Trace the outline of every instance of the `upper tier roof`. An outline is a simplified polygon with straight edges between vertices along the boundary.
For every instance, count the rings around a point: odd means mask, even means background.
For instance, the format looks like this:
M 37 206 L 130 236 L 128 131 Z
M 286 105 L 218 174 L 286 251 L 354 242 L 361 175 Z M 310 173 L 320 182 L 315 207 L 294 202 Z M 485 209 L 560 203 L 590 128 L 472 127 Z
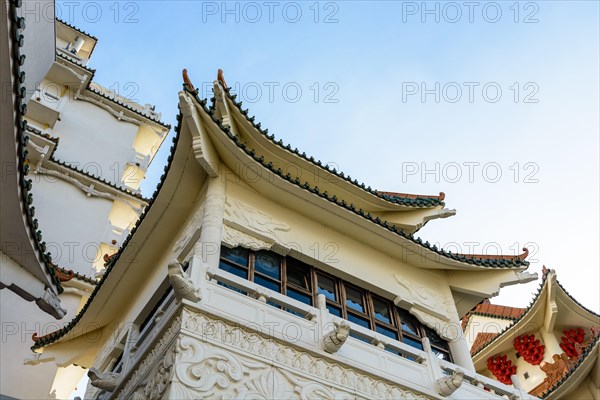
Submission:
M 189 201 L 193 201 L 194 196 L 184 196 L 183 191 L 188 190 L 198 182 L 188 175 L 192 164 L 199 169 L 199 164 L 194 160 L 191 134 L 182 135 L 182 121 L 184 117 L 181 112 L 177 118 L 176 137 L 163 175 L 157 188 L 137 223 L 117 253 L 108 259 L 107 269 L 85 305 L 73 320 L 62 329 L 36 339 L 32 349 L 37 349 L 58 341 L 79 324 L 83 327 L 86 322 L 102 323 L 98 316 L 110 308 L 106 308 L 107 297 L 116 302 L 112 286 L 117 285 L 125 285 L 123 275 L 135 273 L 127 267 L 140 268 L 143 263 L 128 265 L 127 256 L 122 260 L 122 254 L 138 252 L 141 245 L 152 235 L 163 231 L 157 227 L 158 220 L 165 224 L 170 220 L 164 216 L 169 209 L 173 196 L 183 196 Z M 500 269 L 523 271 L 529 264 L 525 259 L 527 252 L 517 256 L 495 256 L 452 254 L 429 244 L 380 218 L 342 199 L 321 190 L 288 174 L 285 174 L 271 162 L 241 141 L 229 128 L 223 125 L 213 110 L 206 107 L 207 101 L 197 98 L 197 92 L 186 77 L 184 85 L 185 93 L 192 95 L 198 109 L 202 110 L 208 123 L 212 124 L 211 129 L 240 156 L 246 157 L 248 161 L 256 163 L 274 174 L 286 185 L 291 185 L 298 191 L 302 190 L 315 201 L 326 201 L 327 210 L 342 210 L 358 227 L 366 226 L 379 235 L 385 235 L 404 245 L 409 243 L 429 254 L 439 268 L 460 269 L 464 271 L 496 271 Z M 99 304 L 94 305 L 94 298 L 103 296 Z M 381 201 L 390 202 L 374 194 L 368 194 Z M 134 243 L 131 249 L 127 246 L 133 241 L 138 243 Z M 270 146 L 275 147 L 274 142 L 270 140 Z M 392 202 L 391 206 L 399 206 Z M 105 283 L 111 279 L 110 285 Z M 332 172 L 321 166 L 325 171 Z M 355 191 L 357 186 L 352 186 Z

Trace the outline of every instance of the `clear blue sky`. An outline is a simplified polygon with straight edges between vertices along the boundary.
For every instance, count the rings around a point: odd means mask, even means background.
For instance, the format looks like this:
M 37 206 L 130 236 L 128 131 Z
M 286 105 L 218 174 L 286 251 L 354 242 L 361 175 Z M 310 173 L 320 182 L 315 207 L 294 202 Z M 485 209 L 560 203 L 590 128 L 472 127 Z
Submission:
M 464 252 L 495 252 L 496 247 L 511 255 L 528 243 L 532 252 L 531 272 L 540 272 L 542 265 L 556 269 L 561 283 L 585 305 L 598 311 L 599 263 L 599 3 L 595 1 L 479 2 L 396 2 L 392 1 L 292 2 L 110 1 L 57 3 L 59 17 L 100 38 L 90 66 L 97 69 L 95 80 L 143 103 L 155 104 L 166 122 L 174 125 L 182 68 L 187 68 L 195 85 L 201 89 L 215 79 L 218 67 L 224 70 L 227 83 L 239 92 L 245 106 L 271 133 L 323 161 L 337 164 L 341 170 L 377 189 L 430 194 L 445 191 L 447 207 L 458 210 L 454 218 L 429 223 L 419 234 L 427 240 Z M 528 304 L 538 283 L 504 289 L 495 302 L 516 306 Z M 147 196 L 153 191 L 169 151 L 166 145 L 159 153 L 142 188 Z

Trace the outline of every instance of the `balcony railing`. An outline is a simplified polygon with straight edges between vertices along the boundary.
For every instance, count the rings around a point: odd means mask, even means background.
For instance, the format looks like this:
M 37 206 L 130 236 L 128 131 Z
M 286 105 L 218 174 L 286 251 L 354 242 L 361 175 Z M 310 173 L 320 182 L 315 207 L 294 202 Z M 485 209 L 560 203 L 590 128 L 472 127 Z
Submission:
M 206 312 L 231 324 L 250 329 L 261 330 L 261 324 L 270 328 L 261 331 L 283 343 L 291 341 L 282 328 L 294 323 L 298 334 L 294 336 L 293 344 L 308 351 L 344 364 L 369 374 L 379 376 L 398 385 L 436 397 L 436 380 L 443 378 L 459 370 L 464 373 L 463 383 L 451 397 L 463 399 L 535 399 L 517 386 L 511 387 L 450 362 L 437 358 L 431 347 L 427 338 L 423 339 L 424 350 L 418 349 L 348 321 L 352 335 L 360 338 L 349 337 L 339 350 L 332 355 L 323 351 L 323 339 L 342 319 L 329 313 L 322 298 L 316 307 L 303 303 L 223 270 L 208 270 L 206 281 L 202 282 L 202 301 L 192 304 L 184 300 L 185 306 L 195 308 L 200 312 Z M 170 289 L 159 302 L 141 330 L 132 330 L 129 340 L 133 345 L 125 348 L 123 374 L 126 382 L 126 376 L 132 373 L 156 340 L 167 327 L 168 323 L 181 306 Z M 113 395 L 105 392 L 98 398 L 107 399 Z

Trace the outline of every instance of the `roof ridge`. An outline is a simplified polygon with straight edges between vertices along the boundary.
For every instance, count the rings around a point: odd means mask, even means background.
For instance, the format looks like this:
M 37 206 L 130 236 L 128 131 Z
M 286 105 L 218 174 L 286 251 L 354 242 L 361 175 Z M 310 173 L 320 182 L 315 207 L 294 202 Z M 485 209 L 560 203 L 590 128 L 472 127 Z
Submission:
M 95 88 L 89 85 L 86 89 L 95 94 L 103 98 L 121 106 L 128 110 L 132 112 L 164 127 L 170 129 L 171 125 L 163 122 L 156 117 L 153 117 L 121 101 L 106 94 L 98 89 Z M 89 82 L 98 86 L 102 86 L 95 82 Z
M 383 191 L 377 191 L 377 192 L 382 194 L 385 196 L 405 198 L 418 199 L 416 198 L 430 199 L 434 199 L 442 201 L 445 199 L 445 193 L 441 192 L 437 195 L 424 195 L 408 193 L 393 192 Z
M 96 70 L 89 67 L 85 65 L 81 62 L 72 57 L 62 53 L 63 52 L 56 51 L 56 55 L 68 61 L 73 63 L 78 66 L 92 73 L 92 77 L 96 72 Z
M 59 279 L 63 282 L 69 281 L 74 278 L 95 285 L 97 285 L 98 281 L 97 279 L 73 271 L 56 265 L 57 270 L 59 274 Z
M 497 255 L 479 254 L 475 254 L 457 253 L 457 255 L 470 258 L 475 258 L 493 260 L 509 260 L 514 259 L 525 260 L 530 253 L 527 247 L 522 248 L 523 253 L 516 255 Z
M 137 194 L 124 187 L 121 187 L 101 177 L 97 176 L 71 165 L 68 163 L 55 158 L 52 153 L 50 160 L 62 166 L 70 169 L 76 172 L 98 181 L 124 193 L 134 197 L 145 202 L 149 202 L 149 199 L 142 196 L 141 193 Z
M 249 109 L 244 110 L 241 108 L 242 102 L 236 102 L 237 94 L 230 94 L 231 88 L 227 87 L 223 77 L 222 70 L 219 70 L 218 80 L 222 85 L 226 95 L 251 125 L 260 133 L 272 142 L 287 151 L 348 182 L 372 195 L 391 203 L 418 208 L 428 208 L 446 205 L 443 201 L 446 195 L 442 192 L 438 195 L 429 196 L 405 197 L 400 196 L 396 197 L 392 197 L 386 192 L 376 190 L 343 173 L 335 168 L 330 168 L 328 164 L 325 164 L 311 156 L 307 156 L 305 152 L 301 152 L 296 148 L 292 149 L 290 144 L 284 145 L 282 138 L 276 142 L 274 134 L 268 135 L 268 129 L 261 129 L 261 122 L 255 123 L 255 116 L 249 117 L 248 115 Z M 188 91 L 191 91 L 196 97 L 199 91 L 193 87 L 185 69 L 184 76 L 184 82 L 188 87 Z M 211 98 L 213 105 L 210 109 L 214 108 L 215 97 Z

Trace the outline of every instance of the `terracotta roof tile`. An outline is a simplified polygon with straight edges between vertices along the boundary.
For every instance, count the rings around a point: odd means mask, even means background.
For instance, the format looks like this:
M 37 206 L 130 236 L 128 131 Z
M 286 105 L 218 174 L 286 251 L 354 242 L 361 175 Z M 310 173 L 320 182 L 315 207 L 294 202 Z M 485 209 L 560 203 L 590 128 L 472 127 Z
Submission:
M 475 353 L 481 348 L 497 336 L 498 336 L 498 333 L 479 332 L 474 341 L 470 351 L 471 355 Z
M 518 308 L 506 306 L 490 304 L 478 304 L 472 312 L 478 314 L 484 314 L 503 318 L 514 319 L 518 318 L 525 310 L 525 308 Z

